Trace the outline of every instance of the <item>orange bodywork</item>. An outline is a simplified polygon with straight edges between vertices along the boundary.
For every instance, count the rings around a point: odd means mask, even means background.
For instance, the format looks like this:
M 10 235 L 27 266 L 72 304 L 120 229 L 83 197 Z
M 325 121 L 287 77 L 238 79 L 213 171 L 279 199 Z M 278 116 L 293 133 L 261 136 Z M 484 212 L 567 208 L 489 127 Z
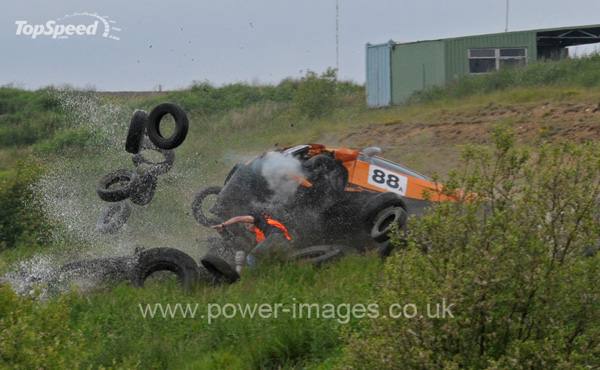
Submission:
M 442 193 L 442 185 L 429 180 L 424 176 L 417 174 L 420 178 L 396 171 L 395 168 L 401 168 L 401 166 L 374 156 L 379 165 L 359 159 L 361 151 L 341 147 L 337 149 L 328 148 L 320 144 L 309 144 L 310 148 L 307 155 L 309 158 L 319 154 L 333 154 L 334 158 L 342 163 L 348 171 L 348 183 L 345 191 L 354 192 L 393 192 L 408 198 L 438 202 L 445 201 L 456 201 L 460 199 L 460 195 L 448 196 Z M 312 186 L 306 179 L 302 179 L 301 184 L 305 186 Z M 364 159 L 371 160 L 367 155 Z M 405 169 L 409 172 L 415 172 Z

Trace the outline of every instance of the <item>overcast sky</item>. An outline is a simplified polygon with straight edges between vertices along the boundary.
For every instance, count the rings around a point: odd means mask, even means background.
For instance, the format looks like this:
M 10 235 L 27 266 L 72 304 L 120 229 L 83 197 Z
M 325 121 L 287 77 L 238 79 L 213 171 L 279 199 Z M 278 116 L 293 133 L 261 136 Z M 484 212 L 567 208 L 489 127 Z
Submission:
M 336 0 L 215 0 L 211 1 L 155 0 L 1 0 L 0 37 L 1 52 L 0 85 L 12 84 L 18 87 L 30 89 L 67 83 L 77 87 L 91 86 L 103 91 L 175 89 L 188 87 L 194 81 L 208 81 L 217 86 L 237 82 L 276 84 L 284 78 L 303 76 L 308 69 L 321 73 L 329 67 L 336 67 Z M 339 0 L 339 78 L 361 83 L 365 82 L 365 44 L 393 41 L 415 41 L 480 34 L 505 32 L 507 0 Z M 600 24 L 600 0 L 567 1 L 563 0 L 509 0 L 508 31 Z M 32 36 L 36 25 L 40 31 L 49 31 L 48 25 L 53 27 L 73 25 L 72 35 L 61 39 L 67 34 Z M 96 14 L 101 18 L 77 13 Z M 108 21 L 108 29 L 102 21 Z

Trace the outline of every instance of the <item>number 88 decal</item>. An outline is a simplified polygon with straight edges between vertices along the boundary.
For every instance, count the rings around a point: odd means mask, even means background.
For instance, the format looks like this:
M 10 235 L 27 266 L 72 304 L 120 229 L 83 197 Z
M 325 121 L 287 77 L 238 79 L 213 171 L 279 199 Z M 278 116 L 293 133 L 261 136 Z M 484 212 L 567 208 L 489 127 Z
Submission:
M 407 178 L 403 176 L 400 176 L 394 173 L 375 166 L 371 166 L 370 170 L 369 183 L 374 185 L 388 190 L 403 195 L 405 194 L 406 188 Z

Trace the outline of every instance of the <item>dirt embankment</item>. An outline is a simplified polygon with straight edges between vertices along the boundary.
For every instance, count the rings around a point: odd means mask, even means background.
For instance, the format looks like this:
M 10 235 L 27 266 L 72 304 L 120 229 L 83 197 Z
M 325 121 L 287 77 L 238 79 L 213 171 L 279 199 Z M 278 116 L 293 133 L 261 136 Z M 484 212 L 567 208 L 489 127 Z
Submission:
M 488 144 L 491 139 L 491 127 L 496 124 L 508 124 L 512 126 L 517 134 L 518 140 L 527 143 L 533 143 L 543 140 L 553 141 L 558 140 L 581 142 L 600 139 L 600 106 L 596 104 L 558 103 L 538 104 L 540 105 L 506 106 L 493 104 L 475 111 L 457 114 L 441 112 L 435 122 L 405 122 L 401 120 L 372 124 L 346 137 L 346 141 L 355 143 L 372 141 L 375 137 L 378 144 L 384 147 L 393 147 L 405 145 L 414 145 L 416 141 L 425 142 L 429 145 L 443 145 Z
M 468 144 L 484 145 L 492 143 L 492 127 L 498 124 L 510 125 L 516 132 L 518 141 L 526 145 L 535 145 L 543 141 L 570 141 L 578 143 L 600 139 L 600 106 L 596 104 L 562 102 L 558 103 L 526 104 L 506 106 L 498 104 L 493 104 L 473 110 L 456 109 L 455 111 L 441 109 L 431 115 L 427 122 L 418 122 L 401 119 L 391 119 L 384 122 L 374 122 L 363 128 L 344 137 L 340 144 L 350 147 L 361 148 L 369 146 L 379 146 L 384 150 L 383 156 L 428 175 L 435 173 L 445 176 L 451 168 L 455 168 L 460 161 L 461 148 Z

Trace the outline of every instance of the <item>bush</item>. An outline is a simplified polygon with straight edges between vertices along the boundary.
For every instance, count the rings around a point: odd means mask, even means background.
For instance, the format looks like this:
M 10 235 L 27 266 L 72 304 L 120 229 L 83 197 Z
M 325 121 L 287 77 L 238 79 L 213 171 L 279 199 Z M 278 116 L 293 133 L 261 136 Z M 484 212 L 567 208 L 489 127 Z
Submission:
M 600 213 L 597 206 L 600 193 L 600 145 L 596 143 L 581 145 L 565 144 L 543 145 L 535 155 L 515 148 L 512 133 L 499 129 L 495 134 L 495 151 L 473 148 L 465 150 L 462 169 L 451 174 L 444 191 L 463 195 L 461 202 L 439 204 L 413 226 L 407 235 L 408 245 L 387 262 L 379 300 L 381 306 L 415 304 L 424 317 L 372 320 L 363 329 L 348 336 L 345 363 L 357 367 L 406 368 L 596 368 L 600 365 L 600 258 L 597 254 Z M 451 308 L 452 316 L 434 318 L 425 314 L 427 304 L 442 303 Z
M 5 176 L 0 183 L 0 250 L 21 246 L 28 247 L 43 245 L 47 242 L 51 227 L 50 223 L 46 218 L 41 210 L 36 207 L 31 186 L 36 179 L 42 174 L 42 168 L 38 162 L 31 157 L 19 160 L 17 167 L 12 176 Z
M 409 100 L 409 104 L 418 104 L 424 102 L 431 102 L 460 99 L 464 97 L 521 87 L 535 88 L 547 86 L 560 87 L 588 87 L 596 86 L 600 80 L 600 55 L 596 54 L 574 59 L 569 58 L 557 61 L 540 61 L 534 62 L 522 68 L 505 68 L 489 73 L 478 75 L 465 75 L 443 86 L 434 86 L 426 90 L 415 92 Z
M 65 296 L 50 302 L 41 302 L 35 298 L 17 296 L 8 285 L 0 285 L 0 368 L 20 369 L 79 368 L 80 360 L 86 356 L 82 353 L 83 341 L 83 334 L 79 331 L 71 330 L 69 326 L 64 324 L 70 321 L 72 295 Z
M 47 90 L 41 90 L 33 92 L 20 90 L 7 87 L 0 87 L 0 148 L 6 148 L 30 145 L 51 135 L 61 126 L 61 118 L 60 109 L 51 95 Z
M 311 118 L 316 118 L 321 116 L 336 106 L 336 101 L 337 70 L 328 68 L 326 72 L 322 73 L 320 77 L 314 72 L 309 70 L 301 81 L 298 87 L 292 95 L 292 106 L 295 111 L 301 115 L 305 115 Z

